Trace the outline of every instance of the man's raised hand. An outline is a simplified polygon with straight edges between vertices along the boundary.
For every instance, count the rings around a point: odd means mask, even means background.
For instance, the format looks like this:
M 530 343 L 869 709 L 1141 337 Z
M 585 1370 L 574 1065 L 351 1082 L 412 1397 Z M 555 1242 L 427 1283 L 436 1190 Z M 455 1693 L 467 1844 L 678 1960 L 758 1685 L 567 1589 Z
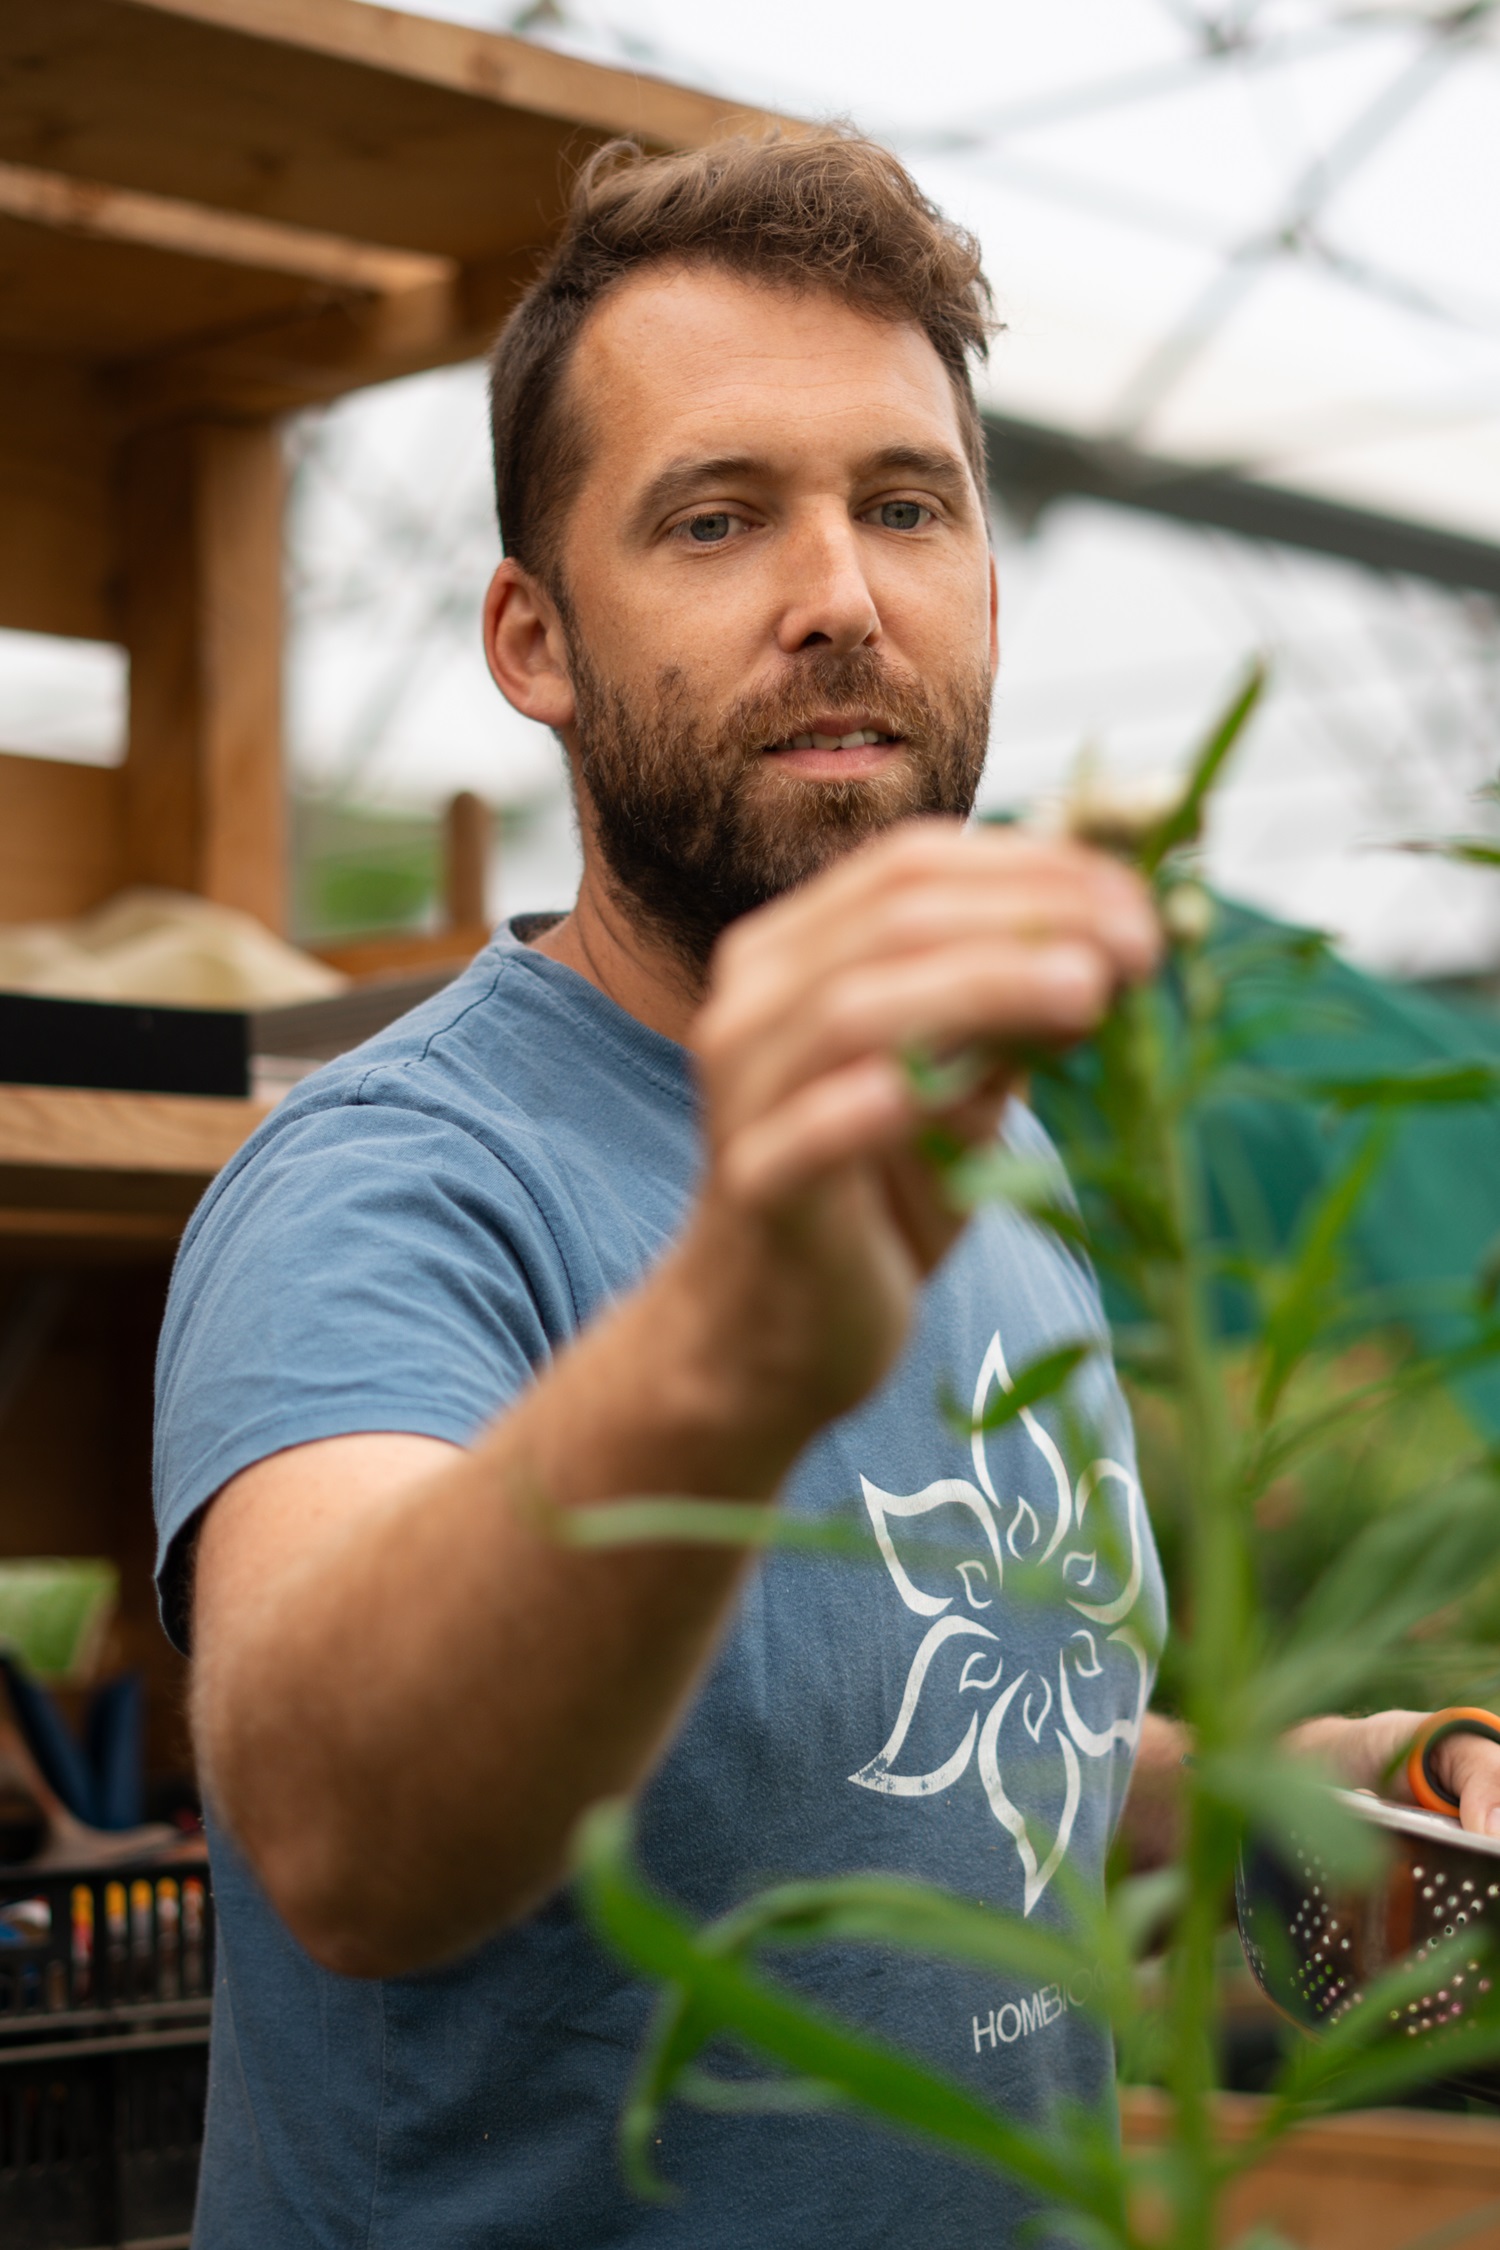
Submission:
M 853 854 L 797 892 L 733 926 L 717 949 L 711 993 L 694 1029 L 716 1178 L 723 1193 L 748 1205 L 771 1203 L 852 1162 L 902 1151 L 927 1116 L 903 1057 L 915 1051 L 938 1055 L 982 1043 L 990 1067 L 944 1119 L 961 1137 L 976 1141 L 990 1134 L 1027 1047 L 1067 1044 L 1094 1029 L 1121 984 L 1149 975 L 1159 955 L 1159 932 L 1148 892 L 1138 877 L 1110 858 L 1067 842 L 930 820 L 905 825 Z
M 938 1123 L 970 1146 L 992 1137 L 1028 1052 L 1086 1037 L 1123 984 L 1149 975 L 1160 955 L 1160 935 L 1149 893 L 1136 875 L 1108 857 L 1067 842 L 928 819 L 893 830 L 725 933 L 693 1038 L 705 1101 L 709 1166 L 699 1206 L 667 1284 L 686 1282 L 707 1363 L 733 1370 L 742 1414 L 759 1426 L 807 1435 L 865 1395 L 893 1361 L 906 1335 L 918 1288 L 962 1229 L 937 1170 L 917 1149 L 920 1128 Z M 907 1058 L 972 1055 L 977 1068 L 947 1109 L 925 1104 Z

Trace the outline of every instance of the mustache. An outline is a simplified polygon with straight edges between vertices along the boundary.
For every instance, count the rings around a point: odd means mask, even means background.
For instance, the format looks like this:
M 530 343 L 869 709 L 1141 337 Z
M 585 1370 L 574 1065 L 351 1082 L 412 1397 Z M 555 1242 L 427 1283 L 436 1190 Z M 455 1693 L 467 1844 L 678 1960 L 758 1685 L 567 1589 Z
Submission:
M 798 660 L 797 673 L 760 692 L 741 698 L 712 730 L 716 748 L 729 755 L 758 753 L 809 729 L 813 720 L 841 708 L 856 707 L 874 730 L 909 739 L 931 738 L 941 730 L 938 708 L 912 675 L 897 670 L 870 650 L 859 650 L 843 654 L 814 652 Z

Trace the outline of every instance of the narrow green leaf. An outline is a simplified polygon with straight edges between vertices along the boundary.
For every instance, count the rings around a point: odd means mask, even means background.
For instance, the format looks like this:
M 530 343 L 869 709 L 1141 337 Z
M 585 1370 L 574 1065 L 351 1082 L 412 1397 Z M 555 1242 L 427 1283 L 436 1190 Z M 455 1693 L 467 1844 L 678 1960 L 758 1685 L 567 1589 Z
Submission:
M 1315 2039 L 1297 2045 L 1290 2053 L 1275 2092 L 1276 2103 L 1289 2112 L 1312 2105 L 1349 2106 L 1366 2098 L 1363 2090 L 1379 2082 L 1394 2087 L 1419 2084 L 1448 2068 L 1431 2060 L 1439 2048 L 1446 2054 L 1460 2033 L 1469 2034 L 1487 2054 L 1492 2042 L 1500 2045 L 1500 2011 L 1488 1995 L 1467 2022 L 1412 2036 L 1410 2006 L 1443 1987 L 1454 1973 L 1471 1974 L 1469 1962 L 1485 1966 L 1493 1951 L 1489 1932 L 1475 1928 L 1441 1943 L 1423 1958 L 1404 1959 L 1364 1988 L 1363 2001 Z
M 676 2096 L 699 2108 L 725 2114 L 799 2115 L 848 2108 L 849 2102 L 841 2089 L 824 2081 L 795 2077 L 731 2079 L 689 2066 L 678 2075 Z
M 1060 1167 L 1045 1160 L 1019 1157 L 1001 1148 L 966 1149 L 947 1169 L 946 1186 L 955 1209 L 969 1212 L 988 1202 L 1007 1204 L 1068 1241 L 1082 1243 L 1087 1239 L 1081 1221 L 1070 1203 Z
M 1051 2201 L 1094 2208 L 1103 2218 L 1118 2218 L 1118 2182 L 1112 2175 L 1085 2177 L 1077 2153 L 980 2105 L 964 2088 L 814 2009 L 732 1957 L 703 1951 L 689 1926 L 639 1883 L 628 1861 L 629 1813 L 622 1804 L 597 1806 L 579 1825 L 575 1839 L 575 1866 L 581 1903 L 599 1935 L 647 1975 L 678 1985 L 716 2029 L 758 2049 L 795 2076 L 818 2080 L 906 2133 L 937 2142 L 977 2162 L 1020 2179 Z
M 1384 2106 L 1435 2080 L 1459 2078 L 1500 2062 L 1500 2021 L 1490 2020 L 1456 2024 L 1413 2038 L 1395 2038 L 1336 2072 L 1332 2072 L 1302 2104 L 1304 2112 Z
M 1328 1294 L 1342 1267 L 1345 1237 L 1388 1151 L 1390 1136 L 1386 1122 L 1377 1119 L 1367 1127 L 1351 1158 L 1317 1198 L 1300 1231 L 1289 1272 L 1279 1286 L 1270 1291 L 1261 1342 L 1263 1364 L 1257 1403 L 1262 1420 L 1268 1418 L 1282 1397 L 1287 1382 L 1328 1321 Z
M 1361 1822 L 1313 1767 L 1280 1751 L 1243 1749 L 1205 1754 L 1196 1762 L 1197 1783 L 1205 1796 L 1236 1814 L 1248 1832 L 1290 1856 L 1299 1848 L 1322 1859 L 1332 1880 L 1360 1884 L 1376 1877 L 1387 1855 L 1384 1839 L 1372 1825 Z
M 675 2201 L 677 2191 L 661 2178 L 653 2156 L 663 2104 L 713 2032 L 712 2019 L 695 2015 L 681 1986 L 669 1985 L 662 1991 L 636 2062 L 619 2121 L 618 2136 L 624 2171 L 633 2191 L 647 2201 Z
M 1348 1111 L 1366 1108 L 1398 1108 L 1469 1105 L 1493 1100 L 1500 1092 L 1500 1065 L 1477 1060 L 1458 1062 L 1436 1061 L 1405 1071 L 1358 1078 L 1311 1078 L 1290 1081 L 1292 1088 L 1303 1096 Z
M 1454 862 L 1500 868 L 1500 844 L 1491 839 L 1460 837 L 1437 841 L 1415 840 L 1406 842 L 1400 847 L 1411 854 L 1440 856 Z
M 1087 1339 L 1058 1348 L 1032 1361 L 1014 1377 L 1010 1389 L 998 1389 L 995 1398 L 977 1421 L 950 1393 L 940 1400 L 940 1410 L 953 1433 L 966 1439 L 974 1435 L 987 1434 L 1016 1420 L 1022 1413 L 1061 1390 L 1081 1364 L 1104 1348 L 1099 1339 Z
M 1259 661 L 1252 665 L 1245 679 L 1206 735 L 1190 766 L 1188 782 L 1182 799 L 1144 842 L 1137 859 L 1144 873 L 1153 873 L 1172 850 L 1195 839 L 1200 831 L 1204 806 L 1229 755 L 1259 701 L 1267 680 L 1266 666 Z
M 1117 1931 L 1126 1960 L 1135 1960 L 1178 1914 L 1186 1897 L 1187 1882 L 1186 1869 L 1176 1864 L 1138 1876 L 1128 1877 L 1113 1888 L 1107 1912 Z
M 712 1953 L 743 1953 L 749 1946 L 769 1941 L 785 1944 L 862 1943 L 896 1947 L 932 1957 L 961 1961 L 1042 1984 L 1076 1985 L 1085 1978 L 1091 1990 L 1099 1964 L 1092 1950 L 1058 1931 L 918 1883 L 879 1875 L 861 1875 L 777 1886 L 704 1928 L 699 1943 Z
M 994 1066 L 994 1053 L 979 1041 L 961 1048 L 956 1054 L 939 1059 L 923 1048 L 910 1048 L 899 1059 L 908 1084 L 922 1111 L 934 1113 L 955 1107 L 973 1093 Z
M 556 1511 L 555 1533 L 566 1544 L 585 1549 L 606 1549 L 646 1544 L 684 1544 L 789 1550 L 868 1561 L 871 1547 L 862 1514 L 813 1520 L 791 1516 L 774 1504 L 663 1497 L 619 1500 Z

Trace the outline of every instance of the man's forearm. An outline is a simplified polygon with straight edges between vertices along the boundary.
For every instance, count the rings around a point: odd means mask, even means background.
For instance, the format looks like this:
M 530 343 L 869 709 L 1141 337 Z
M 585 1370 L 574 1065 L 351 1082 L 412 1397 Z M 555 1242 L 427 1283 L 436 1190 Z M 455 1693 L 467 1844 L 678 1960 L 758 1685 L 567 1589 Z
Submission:
M 209 1789 L 294 1932 L 324 1962 L 355 1973 L 396 1973 L 457 1950 L 536 1901 L 561 1874 L 569 1832 L 584 1805 L 637 1783 L 649 1769 L 705 1660 L 743 1564 L 735 1551 L 685 1546 L 582 1551 L 566 1544 L 564 1514 L 578 1503 L 645 1492 L 770 1499 L 808 1431 L 735 1382 L 733 1357 L 711 1335 L 713 1300 L 675 1254 L 659 1274 L 579 1340 L 474 1448 L 352 1512 L 330 1493 L 326 1529 L 306 1528 L 319 1494 L 301 1494 L 298 1564 L 259 1585 L 217 1565 L 241 1510 L 276 1507 L 274 1459 L 236 1482 L 208 1514 L 199 1555 L 195 1719 Z M 354 1446 L 391 1441 L 340 1440 L 326 1450 L 330 1477 L 357 1474 Z

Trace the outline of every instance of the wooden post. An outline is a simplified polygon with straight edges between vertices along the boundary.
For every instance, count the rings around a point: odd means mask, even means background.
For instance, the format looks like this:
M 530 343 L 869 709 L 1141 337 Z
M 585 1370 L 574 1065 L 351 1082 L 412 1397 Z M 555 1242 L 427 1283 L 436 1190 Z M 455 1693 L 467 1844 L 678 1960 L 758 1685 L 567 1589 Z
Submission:
M 445 810 L 444 833 L 445 899 L 448 924 L 452 929 L 462 931 L 487 927 L 486 897 L 491 823 L 488 807 L 471 791 L 456 793 Z
M 279 435 L 274 425 L 195 422 L 150 431 L 125 447 L 121 480 L 124 634 L 131 664 L 129 741 L 125 771 L 123 879 L 180 888 L 249 912 L 274 930 L 285 926 L 286 838 L 281 731 L 282 553 L 284 476 Z

